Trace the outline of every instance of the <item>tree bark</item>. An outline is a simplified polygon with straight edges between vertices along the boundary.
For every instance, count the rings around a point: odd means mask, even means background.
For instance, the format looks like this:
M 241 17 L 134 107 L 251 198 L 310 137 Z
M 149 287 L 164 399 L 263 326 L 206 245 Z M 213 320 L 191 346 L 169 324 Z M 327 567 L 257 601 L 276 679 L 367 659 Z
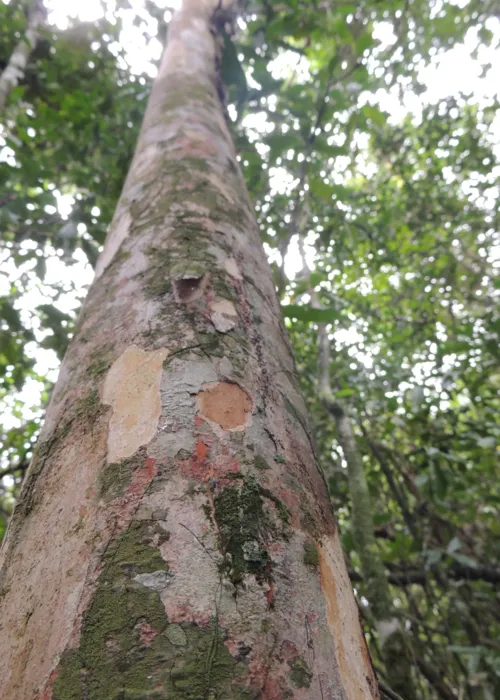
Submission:
M 24 698 L 44 700 L 135 698 L 210 700 L 303 698 L 317 700 L 354 700 L 379 697 L 325 484 L 315 457 L 305 411 L 270 272 L 219 98 L 217 67 L 217 0 L 186 0 L 171 22 L 167 49 L 149 101 L 136 152 L 72 342 L 65 357 L 32 463 L 3 548 L 0 654 L 0 672 L 5 700 Z
M 37 43 L 38 39 L 38 31 L 45 18 L 45 13 L 42 0 L 34 0 L 33 4 L 28 14 L 28 25 L 25 33 L 14 49 L 8 63 L 0 76 L 0 113 L 3 112 L 9 96 L 11 92 L 19 83 L 23 79 L 29 58 Z

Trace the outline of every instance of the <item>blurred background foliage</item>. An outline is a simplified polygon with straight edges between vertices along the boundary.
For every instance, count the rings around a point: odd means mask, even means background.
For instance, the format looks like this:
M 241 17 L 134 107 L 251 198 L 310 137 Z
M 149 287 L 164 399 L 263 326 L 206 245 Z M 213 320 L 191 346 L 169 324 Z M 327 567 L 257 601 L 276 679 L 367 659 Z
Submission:
M 350 485 L 348 457 L 329 403 L 318 388 L 318 335 L 325 332 L 329 345 L 328 369 L 333 401 L 351 426 L 368 500 L 363 502 L 364 524 L 373 531 L 376 558 L 390 597 L 391 615 L 400 620 L 409 653 L 410 697 L 452 700 L 493 700 L 500 697 L 500 486 L 499 482 L 500 296 L 499 178 L 500 128 L 494 58 L 500 37 L 500 7 L 495 0 L 247 0 L 225 39 L 221 69 L 240 162 L 256 209 L 310 412 L 311 423 L 341 531 L 348 564 L 377 672 L 389 696 L 395 689 L 377 622 L 374 588 L 353 519 L 357 497 Z M 46 1 L 47 16 L 27 65 L 0 118 L 0 537 L 3 533 L 31 455 L 50 389 L 69 339 L 128 168 L 172 9 L 167 2 L 101 0 L 95 19 L 57 18 L 57 2 Z M 0 72 L 4 69 L 26 29 L 31 3 L 0 0 Z M 435 69 L 441 61 L 449 73 Z

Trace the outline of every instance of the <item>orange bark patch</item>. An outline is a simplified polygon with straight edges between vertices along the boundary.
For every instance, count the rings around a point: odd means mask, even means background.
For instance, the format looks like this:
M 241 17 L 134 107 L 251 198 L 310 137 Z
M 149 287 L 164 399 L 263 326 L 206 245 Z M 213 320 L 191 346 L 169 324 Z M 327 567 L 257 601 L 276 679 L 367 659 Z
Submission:
M 377 687 L 359 620 L 359 614 L 345 566 L 341 545 L 337 534 L 332 537 L 328 536 L 322 538 L 319 544 L 318 550 L 322 589 L 325 598 L 327 622 L 333 639 L 341 682 L 348 700 L 358 700 L 379 697 L 373 689 Z
M 229 474 L 238 473 L 238 463 L 236 459 L 222 450 L 222 453 L 212 457 L 210 454 L 210 448 L 212 443 L 211 436 L 204 434 L 203 438 L 198 435 L 192 455 L 187 459 L 180 460 L 179 465 L 180 471 L 184 477 L 201 481 L 205 481 L 212 478 L 223 478 Z
M 209 467 L 207 463 L 208 453 L 208 447 L 199 436 L 196 441 L 195 448 L 191 459 L 186 460 L 186 466 L 181 471 L 184 475 L 202 481 L 206 478 Z
M 202 416 L 212 422 L 217 424 L 225 430 L 231 430 L 244 429 L 248 424 L 251 414 L 252 408 L 252 404 L 248 393 L 237 384 L 229 382 L 220 382 L 216 384 L 206 388 L 197 395 L 197 407 Z
M 195 458 L 198 463 L 203 463 L 207 456 L 207 445 L 198 437 L 195 449 Z

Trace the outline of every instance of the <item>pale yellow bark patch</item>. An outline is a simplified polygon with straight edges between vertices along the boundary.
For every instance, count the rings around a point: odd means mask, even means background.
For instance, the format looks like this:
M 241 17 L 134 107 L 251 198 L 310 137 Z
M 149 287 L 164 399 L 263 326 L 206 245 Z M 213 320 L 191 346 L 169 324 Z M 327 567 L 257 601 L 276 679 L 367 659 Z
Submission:
M 106 239 L 104 248 L 97 261 L 95 275 L 96 280 L 103 273 L 113 259 L 124 240 L 127 238 L 132 221 L 130 212 L 126 211 L 114 222 L 112 222 L 110 231 Z
M 220 332 L 226 333 L 236 326 L 238 318 L 237 312 L 232 302 L 228 300 L 223 299 L 221 300 L 216 300 L 209 303 L 210 315 L 212 321 L 216 329 Z
M 161 410 L 160 391 L 160 383 L 162 372 L 162 364 L 168 353 L 167 349 L 146 351 L 131 344 L 113 364 L 106 376 L 102 399 L 103 403 L 111 405 L 113 412 L 109 424 L 107 462 L 112 463 L 120 461 L 134 454 L 138 448 L 150 442 L 156 433 Z
M 334 536 L 325 536 L 320 540 L 318 549 L 322 591 L 325 597 L 327 621 L 334 643 L 341 682 L 348 700 L 361 700 L 376 697 L 369 682 L 375 680 L 368 674 L 371 664 L 359 620 L 359 614 L 345 565 L 339 537 L 336 533 Z

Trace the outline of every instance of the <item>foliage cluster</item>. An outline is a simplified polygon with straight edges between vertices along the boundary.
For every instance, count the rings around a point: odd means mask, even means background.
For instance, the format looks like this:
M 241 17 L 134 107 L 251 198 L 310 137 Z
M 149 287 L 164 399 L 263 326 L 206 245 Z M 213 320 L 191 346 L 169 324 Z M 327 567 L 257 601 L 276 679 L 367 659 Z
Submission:
M 500 527 L 498 474 L 500 355 L 498 178 L 498 101 L 454 93 L 432 103 L 426 97 L 421 68 L 465 40 L 477 61 L 500 33 L 494 4 L 478 0 L 360 0 L 333 2 L 298 0 L 245 2 L 234 36 L 226 38 L 221 67 L 241 165 L 253 199 L 292 341 L 322 462 L 328 480 L 375 664 L 381 678 L 391 681 L 374 620 L 370 581 L 364 580 L 358 543 L 354 539 L 347 462 L 333 419 L 318 391 L 318 332 L 325 323 L 330 341 L 330 378 L 335 398 L 352 424 L 371 499 L 371 521 L 393 606 L 411 645 L 411 674 L 417 698 L 491 700 L 500 696 Z M 94 264 L 128 167 L 150 86 L 148 75 L 132 75 L 120 36 L 120 12 L 113 22 L 76 23 L 64 32 L 47 24 L 25 74 L 0 118 L 0 399 L 4 406 L 0 435 L 0 529 L 4 528 L 36 438 L 42 408 L 27 412 L 25 389 L 40 381 L 50 390 L 33 359 L 49 348 L 61 358 L 71 334 L 77 303 L 69 310 L 60 302 L 72 291 L 76 300 L 85 294 L 70 270 L 83 258 Z M 20 4 L 0 4 L 0 69 L 4 67 L 26 24 Z M 383 91 L 421 97 L 421 112 L 396 118 L 383 110 Z M 46 274 L 54 257 L 68 266 L 63 280 Z M 61 195 L 73 197 L 69 216 L 61 214 Z M 153 2 L 144 9 L 161 18 Z

